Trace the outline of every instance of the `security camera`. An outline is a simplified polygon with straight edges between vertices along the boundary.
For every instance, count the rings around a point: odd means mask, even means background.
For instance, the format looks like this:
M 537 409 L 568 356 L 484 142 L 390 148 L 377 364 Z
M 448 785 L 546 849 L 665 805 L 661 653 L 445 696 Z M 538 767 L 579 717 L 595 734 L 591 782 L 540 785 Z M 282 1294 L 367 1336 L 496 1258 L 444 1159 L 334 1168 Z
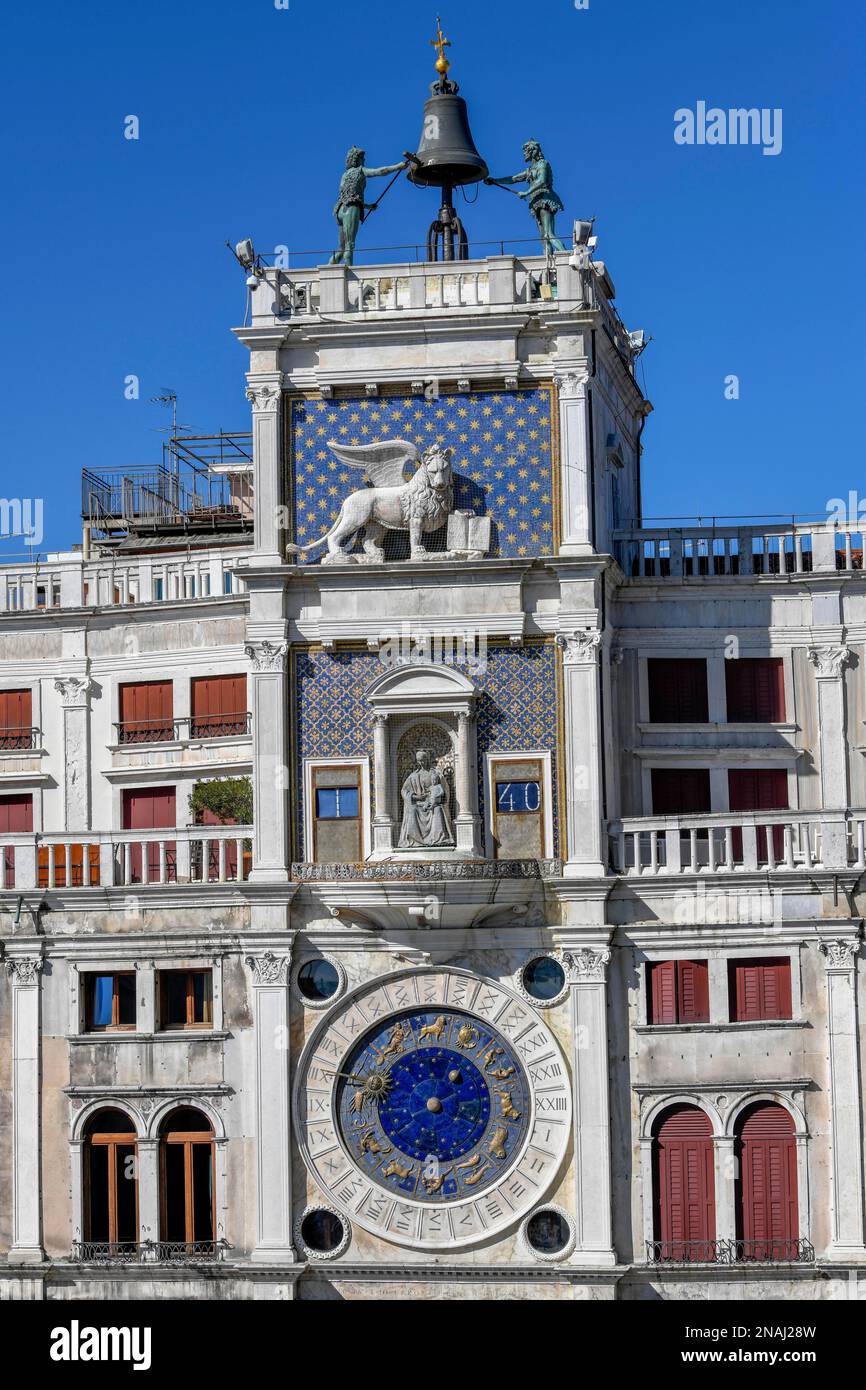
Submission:
M 246 284 L 248 289 L 253 290 L 257 288 L 260 282 L 259 277 L 254 273 L 250 273 L 246 279 Z

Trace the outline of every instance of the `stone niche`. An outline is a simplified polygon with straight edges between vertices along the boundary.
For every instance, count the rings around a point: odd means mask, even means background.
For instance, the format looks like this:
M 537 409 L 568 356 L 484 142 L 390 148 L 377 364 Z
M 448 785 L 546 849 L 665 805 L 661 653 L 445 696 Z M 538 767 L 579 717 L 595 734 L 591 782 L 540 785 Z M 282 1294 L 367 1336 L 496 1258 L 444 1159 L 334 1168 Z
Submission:
M 477 795 L 476 688 L 464 674 L 450 667 L 431 664 L 405 664 L 385 671 L 368 687 L 365 698 L 374 713 L 374 798 L 371 858 L 474 858 L 482 855 Z

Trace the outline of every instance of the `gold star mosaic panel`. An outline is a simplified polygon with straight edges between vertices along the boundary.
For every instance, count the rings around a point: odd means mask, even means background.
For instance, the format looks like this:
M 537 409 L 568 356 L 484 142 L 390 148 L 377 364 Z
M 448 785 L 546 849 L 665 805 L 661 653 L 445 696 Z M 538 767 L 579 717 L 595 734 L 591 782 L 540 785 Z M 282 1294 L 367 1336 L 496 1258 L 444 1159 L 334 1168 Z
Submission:
M 546 386 L 510 392 L 487 390 L 439 395 L 431 399 L 406 393 L 369 398 L 293 399 L 290 408 L 290 467 L 296 544 L 306 545 L 327 533 L 337 518 L 344 498 L 364 484 L 362 472 L 340 463 L 328 447 L 329 440 L 351 447 L 405 438 L 422 452 L 433 444 L 454 449 L 455 508 L 492 518 L 490 557 L 530 558 L 553 553 L 556 547 L 556 466 L 552 390 Z M 390 533 L 386 543 L 386 559 L 400 559 L 405 552 L 403 533 Z M 424 542 L 430 550 L 445 549 L 445 527 Z M 318 563 L 323 552 L 314 551 L 307 562 Z

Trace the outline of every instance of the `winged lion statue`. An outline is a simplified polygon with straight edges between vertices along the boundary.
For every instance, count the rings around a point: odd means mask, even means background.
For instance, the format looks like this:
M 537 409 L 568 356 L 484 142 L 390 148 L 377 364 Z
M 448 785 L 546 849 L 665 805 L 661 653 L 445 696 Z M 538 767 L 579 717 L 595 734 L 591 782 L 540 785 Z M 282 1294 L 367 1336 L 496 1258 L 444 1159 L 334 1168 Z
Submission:
M 403 440 L 393 440 L 370 445 L 348 446 L 330 440 L 328 446 L 340 462 L 364 472 L 373 485 L 350 493 L 342 503 L 339 515 L 329 532 L 304 546 L 288 545 L 288 554 L 301 554 L 326 543 L 328 548 L 322 564 L 348 563 L 356 560 L 360 563 L 375 564 L 384 562 L 383 539 L 387 530 L 409 530 L 410 559 L 422 560 L 431 556 L 422 543 L 423 536 L 440 528 L 454 509 L 452 449 L 433 445 L 421 454 L 413 443 Z M 363 529 L 363 555 L 353 557 L 350 553 L 357 535 Z M 403 472 L 409 464 L 416 464 L 416 470 L 407 482 Z

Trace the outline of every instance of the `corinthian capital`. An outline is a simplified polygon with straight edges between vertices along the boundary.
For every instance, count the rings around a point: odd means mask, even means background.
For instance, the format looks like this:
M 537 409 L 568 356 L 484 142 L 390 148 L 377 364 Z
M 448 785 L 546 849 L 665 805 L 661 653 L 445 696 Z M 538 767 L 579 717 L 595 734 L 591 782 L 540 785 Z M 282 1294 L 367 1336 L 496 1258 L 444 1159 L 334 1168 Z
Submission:
M 822 941 L 820 947 L 826 958 L 826 967 L 828 971 L 850 971 L 854 969 L 859 950 L 859 941 L 855 938 L 849 937 Z
M 260 413 L 276 412 L 280 407 L 281 391 L 278 382 L 252 382 L 245 391 L 246 397 L 252 404 L 254 411 Z
M 555 639 L 556 643 L 563 651 L 565 665 L 591 665 L 597 663 L 601 641 L 601 632 L 597 629 L 585 629 L 557 634 Z
M 554 372 L 554 380 L 560 398 L 582 398 L 588 378 L 588 372 L 574 368 L 566 368 Z
M 808 648 L 808 656 L 815 667 L 817 679 L 836 679 L 840 678 L 845 667 L 852 657 L 849 647 L 845 644 L 835 645 L 829 645 L 816 646 Z
M 259 955 L 246 957 L 246 963 L 253 975 L 253 982 L 255 986 L 268 985 L 285 985 L 291 958 L 290 953 L 278 955 L 268 950 Z
M 287 643 L 273 643 L 266 640 L 259 642 L 250 642 L 245 644 L 245 652 L 255 672 L 281 672 L 285 670 L 287 651 Z
M 7 960 L 6 965 L 7 974 L 10 978 L 14 987 L 31 987 L 38 985 L 38 978 L 42 968 L 42 960 L 39 956 L 31 957 L 16 957 Z
M 606 967 L 611 957 L 610 948 L 595 948 L 585 947 L 574 951 L 568 951 L 563 954 L 563 963 L 568 970 L 572 983 L 603 983 L 606 978 Z
M 94 683 L 90 677 L 67 677 L 55 679 L 55 689 L 60 695 L 64 707 L 87 706 Z

